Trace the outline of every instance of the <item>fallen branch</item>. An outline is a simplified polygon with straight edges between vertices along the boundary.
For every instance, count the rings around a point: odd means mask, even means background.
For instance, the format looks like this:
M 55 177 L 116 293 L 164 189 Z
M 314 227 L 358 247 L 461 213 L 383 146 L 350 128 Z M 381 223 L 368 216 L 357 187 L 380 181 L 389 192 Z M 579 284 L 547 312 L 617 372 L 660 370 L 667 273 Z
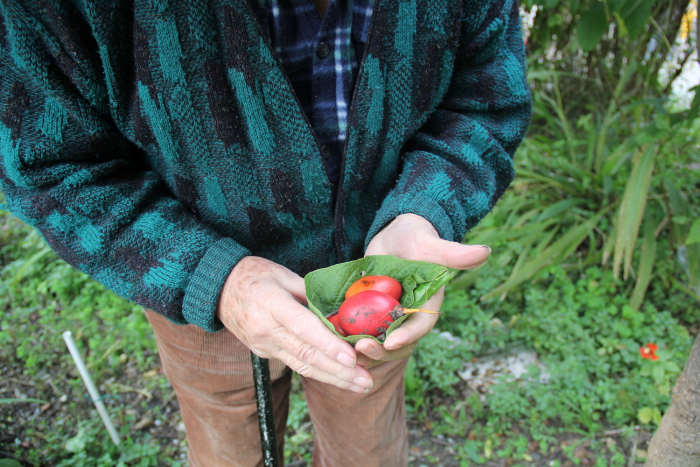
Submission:
M 662 420 L 658 430 L 650 442 L 648 457 L 644 467 L 700 467 L 700 335 L 694 345 L 684 370 L 678 379 L 674 389 L 672 403 Z

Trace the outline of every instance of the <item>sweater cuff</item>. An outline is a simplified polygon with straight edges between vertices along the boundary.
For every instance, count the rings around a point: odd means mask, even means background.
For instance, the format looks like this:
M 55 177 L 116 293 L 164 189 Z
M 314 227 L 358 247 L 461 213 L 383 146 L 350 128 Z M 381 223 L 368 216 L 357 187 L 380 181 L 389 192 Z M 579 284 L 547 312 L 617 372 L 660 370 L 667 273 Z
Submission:
M 208 332 L 215 332 L 221 330 L 224 326 L 216 316 L 220 295 L 226 280 L 234 267 L 242 258 L 250 254 L 248 250 L 229 238 L 224 238 L 212 245 L 199 263 L 188 284 L 185 293 L 182 312 L 187 322 L 199 326 Z
M 400 197 L 391 197 L 387 198 L 377 213 L 367 235 L 365 245 L 365 250 L 375 235 L 398 216 L 402 214 L 415 214 L 424 218 L 430 222 L 438 232 L 440 238 L 451 241 L 455 240 L 455 232 L 450 218 L 442 207 L 434 199 L 421 196 L 404 196 Z

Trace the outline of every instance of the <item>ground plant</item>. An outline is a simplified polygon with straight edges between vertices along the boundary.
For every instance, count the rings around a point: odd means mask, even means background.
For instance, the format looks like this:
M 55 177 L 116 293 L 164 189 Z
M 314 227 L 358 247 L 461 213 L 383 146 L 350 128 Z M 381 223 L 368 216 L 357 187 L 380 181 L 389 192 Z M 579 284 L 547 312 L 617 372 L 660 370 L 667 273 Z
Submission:
M 693 60 L 696 42 L 687 23 L 688 1 L 610 0 L 524 2 L 530 71 L 534 102 L 533 125 L 515 157 L 516 179 L 490 214 L 465 237 L 465 242 L 490 245 L 493 252 L 486 265 L 459 275 L 449 284 L 437 329 L 421 340 L 409 362 L 405 375 L 411 465 L 462 467 L 481 465 L 504 467 L 547 466 L 631 467 L 643 465 L 649 440 L 669 406 L 672 389 L 700 329 L 700 171 L 698 104 L 694 89 L 681 96 L 671 94 L 684 66 Z M 187 446 L 175 396 L 162 371 L 152 332 L 141 308 L 119 297 L 56 257 L 38 232 L 0 210 L 0 458 L 34 466 L 185 466 Z M 284 459 L 289 466 L 311 465 L 314 432 L 298 380 L 293 380 Z M 113 446 L 68 355 L 60 333 L 71 330 L 122 438 L 120 447 Z M 517 375 L 504 364 L 523 355 L 530 356 Z

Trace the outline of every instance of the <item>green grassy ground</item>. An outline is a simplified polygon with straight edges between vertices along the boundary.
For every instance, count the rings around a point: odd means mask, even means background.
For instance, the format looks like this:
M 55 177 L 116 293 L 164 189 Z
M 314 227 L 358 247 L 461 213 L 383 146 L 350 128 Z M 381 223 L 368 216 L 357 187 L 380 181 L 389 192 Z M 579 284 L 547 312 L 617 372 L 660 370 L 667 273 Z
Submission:
M 449 466 L 488 465 L 567 465 L 626 466 L 633 449 L 642 451 L 658 417 L 668 407 L 670 387 L 687 357 L 700 315 L 694 299 L 660 282 L 652 285 L 639 312 L 628 307 L 631 285 L 613 280 L 610 272 L 593 266 L 580 273 L 556 265 L 544 269 L 535 280 L 509 293 L 505 298 L 478 299 L 509 276 L 509 267 L 494 261 L 472 273 L 472 287 L 449 290 L 439 327 L 451 334 L 432 333 L 420 342 L 406 374 L 407 402 L 410 418 L 412 465 Z M 57 259 L 37 233 L 7 214 L 0 214 L 0 306 L 2 313 L 0 343 L 3 379 L 0 385 L 0 398 L 37 398 L 46 402 L 0 404 L 0 451 L 38 466 L 134 466 L 183 465 L 186 445 L 172 390 L 162 374 L 151 332 L 142 311 Z M 458 375 L 466 363 L 505 355 L 517 349 L 534 350 L 549 379 L 543 385 L 536 365 L 522 379 L 473 389 Z M 85 390 L 70 361 L 60 334 L 65 330 L 72 330 L 125 440 L 120 448 L 113 447 L 85 395 Z M 313 432 L 299 387 L 294 388 L 285 457 L 293 465 L 305 465 L 311 455 Z M 641 359 L 638 347 L 649 342 L 660 346 L 658 363 Z M 661 259 L 658 267 L 672 275 L 682 273 L 672 257 Z

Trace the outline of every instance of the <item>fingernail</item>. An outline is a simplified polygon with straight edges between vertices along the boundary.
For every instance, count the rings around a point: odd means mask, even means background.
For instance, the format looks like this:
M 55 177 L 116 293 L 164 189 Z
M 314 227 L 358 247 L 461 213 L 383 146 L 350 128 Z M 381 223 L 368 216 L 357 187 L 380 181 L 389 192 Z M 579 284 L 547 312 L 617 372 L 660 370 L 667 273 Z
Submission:
M 345 353 L 339 353 L 337 356 L 337 361 L 338 361 L 345 366 L 352 368 L 356 365 L 356 361 L 354 358 L 349 355 Z
M 394 344 L 388 347 L 385 347 L 387 351 L 388 350 L 394 350 L 400 347 L 402 345 L 400 344 Z
M 354 384 L 361 387 L 366 388 L 368 389 L 373 387 L 373 381 L 367 378 L 363 377 L 358 377 L 353 380 Z
M 350 390 L 357 393 L 363 394 L 367 394 L 369 393 L 369 389 L 363 388 L 362 387 L 353 385 L 354 386 L 349 387 L 349 391 Z
M 481 247 L 487 249 L 489 253 L 492 251 L 490 247 L 485 245 L 478 245 Z

